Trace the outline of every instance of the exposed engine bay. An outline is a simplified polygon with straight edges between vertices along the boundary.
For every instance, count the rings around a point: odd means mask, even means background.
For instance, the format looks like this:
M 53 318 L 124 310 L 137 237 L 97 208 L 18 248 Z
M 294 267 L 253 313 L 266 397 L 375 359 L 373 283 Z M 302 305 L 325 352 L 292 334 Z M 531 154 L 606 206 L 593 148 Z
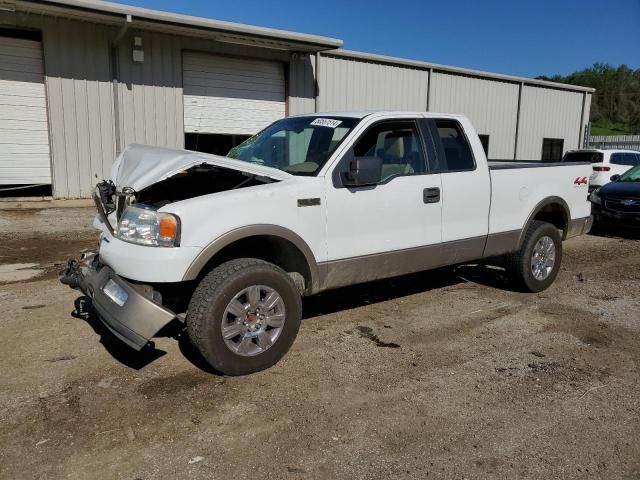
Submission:
M 275 179 L 206 163 L 202 163 L 178 172 L 165 179 L 150 185 L 138 192 L 129 187 L 124 187 L 119 191 L 112 181 L 103 181 L 96 185 L 95 199 L 100 215 L 106 217 L 115 212 L 118 220 L 127 206 L 139 203 L 156 208 L 175 202 L 187 199 L 234 189 L 243 188 L 277 182 Z
M 154 184 L 144 189 L 138 194 L 136 199 L 137 203 L 141 203 L 159 208 L 167 204 L 182 200 L 224 191 L 260 185 L 277 181 L 269 178 L 231 169 L 204 163 L 180 172 L 164 180 Z

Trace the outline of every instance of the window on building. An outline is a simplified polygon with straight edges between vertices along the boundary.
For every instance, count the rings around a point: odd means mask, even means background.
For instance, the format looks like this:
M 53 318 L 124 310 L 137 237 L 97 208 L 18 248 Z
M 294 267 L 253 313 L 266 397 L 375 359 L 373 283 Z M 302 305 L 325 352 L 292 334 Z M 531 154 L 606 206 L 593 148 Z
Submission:
M 470 146 L 458 122 L 453 120 L 435 120 L 437 130 L 445 157 L 446 165 L 440 165 L 441 172 L 473 170 L 476 166 Z
M 371 127 L 367 131 L 355 144 L 353 150 L 356 157 L 376 156 L 382 159 L 382 182 L 393 177 L 426 173 L 426 165 L 420 141 L 415 123 L 411 121 L 393 122 L 382 122 Z
M 226 156 L 231 149 L 246 140 L 250 136 L 246 135 L 231 135 L 219 134 L 197 133 L 185 133 L 185 149 L 187 150 L 198 151 L 217 155 Z
M 491 137 L 487 134 L 478 134 L 479 138 L 485 153 L 488 158 L 489 152 L 489 137 Z
M 562 139 L 543 138 L 542 155 L 541 161 L 561 161 L 563 156 L 563 144 L 564 140 Z

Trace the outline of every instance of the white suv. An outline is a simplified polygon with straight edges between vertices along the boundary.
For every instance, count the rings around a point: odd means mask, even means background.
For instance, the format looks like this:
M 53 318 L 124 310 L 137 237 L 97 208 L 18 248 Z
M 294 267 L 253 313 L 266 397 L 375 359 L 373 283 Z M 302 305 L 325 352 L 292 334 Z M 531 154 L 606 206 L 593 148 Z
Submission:
M 593 172 L 590 177 L 589 192 L 610 182 L 611 175 L 621 175 L 631 168 L 640 164 L 640 152 L 630 150 L 610 149 L 589 149 L 587 150 L 580 150 L 568 151 L 563 158 L 563 162 L 588 162 L 592 163 Z

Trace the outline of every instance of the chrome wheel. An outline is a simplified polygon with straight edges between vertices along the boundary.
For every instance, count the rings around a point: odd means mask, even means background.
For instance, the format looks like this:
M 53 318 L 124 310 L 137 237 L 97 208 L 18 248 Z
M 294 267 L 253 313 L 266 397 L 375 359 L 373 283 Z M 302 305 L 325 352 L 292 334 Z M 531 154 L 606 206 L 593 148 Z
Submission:
M 533 249 L 531 260 L 531 267 L 532 273 L 535 279 L 541 281 L 546 279 L 551 273 L 554 267 L 556 258 L 556 247 L 554 241 L 548 236 L 543 236 L 538 240 Z
M 285 307 L 281 295 L 272 288 L 264 285 L 253 285 L 242 290 L 230 301 L 224 312 L 221 325 L 223 338 L 226 345 L 233 353 L 242 356 L 253 356 L 261 354 L 273 345 L 281 334 L 285 320 Z

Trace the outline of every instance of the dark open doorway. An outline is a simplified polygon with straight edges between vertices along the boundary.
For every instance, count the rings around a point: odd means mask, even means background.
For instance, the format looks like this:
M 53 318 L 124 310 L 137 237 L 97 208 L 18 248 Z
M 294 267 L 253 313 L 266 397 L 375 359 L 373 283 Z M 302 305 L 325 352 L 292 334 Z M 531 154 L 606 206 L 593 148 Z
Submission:
M 250 136 L 246 135 L 207 134 L 209 133 L 185 133 L 185 149 L 190 150 L 197 151 L 219 155 L 226 156 L 230 149 L 245 141 Z

